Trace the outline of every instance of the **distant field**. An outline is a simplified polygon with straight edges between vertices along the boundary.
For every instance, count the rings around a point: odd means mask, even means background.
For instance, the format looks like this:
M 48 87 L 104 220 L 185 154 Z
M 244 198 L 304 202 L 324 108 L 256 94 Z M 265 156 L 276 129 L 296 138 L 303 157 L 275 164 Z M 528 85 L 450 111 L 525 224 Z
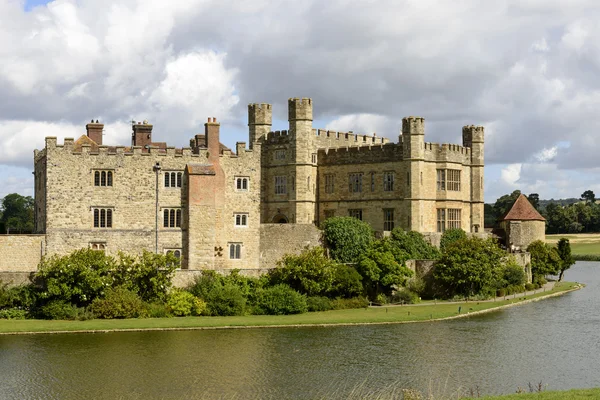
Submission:
M 556 244 L 560 238 L 567 238 L 570 242 L 573 254 L 590 255 L 600 255 L 600 234 L 595 233 L 593 234 L 584 234 L 546 235 L 546 242 L 552 244 Z

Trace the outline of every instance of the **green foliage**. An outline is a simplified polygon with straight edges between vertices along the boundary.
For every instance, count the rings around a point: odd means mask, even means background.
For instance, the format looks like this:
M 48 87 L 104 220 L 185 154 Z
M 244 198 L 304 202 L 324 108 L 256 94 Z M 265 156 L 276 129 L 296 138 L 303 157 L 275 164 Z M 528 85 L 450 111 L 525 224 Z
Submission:
M 345 298 L 351 298 L 362 294 L 364 289 L 362 282 L 362 277 L 354 267 L 349 266 L 342 264 L 335 264 L 333 267 L 333 281 L 330 289 L 326 292 L 329 297 L 334 298 L 340 297 Z
M 521 194 L 521 190 L 515 190 L 510 194 L 504 195 L 497 199 L 493 206 L 493 211 L 494 219 L 497 221 L 505 215 L 510 209 L 514 203 Z
M 539 240 L 533 242 L 528 246 L 527 250 L 531 255 L 531 267 L 534 280 L 538 277 L 543 277 L 550 274 L 555 275 L 559 273 L 562 261 L 556 249 L 549 245 Z
M 283 284 L 279 284 L 261 290 L 257 295 L 255 312 L 258 314 L 276 315 L 301 314 L 308 311 L 306 297 L 302 295 L 287 285 Z
M 334 299 L 330 301 L 332 311 L 333 310 L 354 309 L 363 308 L 367 308 L 370 304 L 369 300 L 364 297 L 356 297 L 354 298 L 346 299 L 342 298 Z
M 412 292 L 416 293 L 417 295 L 422 296 L 426 291 L 426 283 L 424 279 L 418 276 L 414 276 L 406 282 L 406 289 L 410 290 Z
M 443 252 L 447 246 L 459 240 L 468 239 L 465 231 L 461 229 L 447 229 L 442 235 L 440 242 L 440 250 Z
M 32 284 L 9 287 L 0 280 L 0 309 L 9 308 L 16 308 L 30 310 L 36 301 L 37 295 L 36 289 Z
M 568 233 L 591 232 L 600 232 L 600 204 L 596 204 L 595 199 L 593 201 L 587 200 L 584 202 L 579 202 L 563 205 L 554 202 L 547 204 L 543 213 L 547 221 L 546 226 L 547 233 Z
M 26 319 L 29 313 L 25 310 L 20 309 L 16 308 L 7 308 L 5 309 L 0 309 L 0 319 L 17 319 L 19 320 Z
M 120 253 L 118 263 L 112 273 L 113 281 L 113 286 L 122 286 L 138 294 L 143 301 L 150 302 L 161 300 L 165 300 L 168 292 L 172 284 L 172 279 L 174 272 L 179 265 L 179 259 L 171 254 L 155 254 L 150 252 L 144 251 L 141 257 L 137 258 Z
M 426 241 L 421 233 L 414 231 L 405 231 L 400 228 L 394 228 L 391 233 L 390 240 L 395 247 L 405 253 L 404 259 L 438 259 L 440 256 L 440 251 Z
M 323 248 L 319 247 L 315 247 L 310 249 L 305 249 L 300 255 L 286 255 L 278 263 L 278 267 L 269 271 L 270 282 L 272 285 L 285 284 L 296 290 L 309 296 L 324 295 L 331 289 L 333 283 L 334 273 L 336 262 L 326 257 Z
M 28 196 L 22 196 L 16 193 L 12 193 L 5 196 L 2 200 L 0 216 L 0 233 L 21 233 L 32 233 L 34 229 L 34 201 L 32 197 Z
M 571 248 L 569 240 L 565 238 L 561 238 L 558 243 L 557 250 L 559 256 L 561 260 L 560 268 L 559 281 L 562 281 L 563 276 L 565 271 L 571 267 L 575 262 L 575 261 L 571 253 Z
M 44 305 L 39 309 L 38 316 L 44 319 L 71 320 L 77 319 L 79 315 L 83 312 L 83 309 L 80 309 L 73 304 L 70 303 L 63 300 L 52 300 Z
M 508 263 L 504 268 L 502 272 L 502 282 L 504 286 L 519 285 L 523 285 L 526 280 L 526 276 L 523 268 L 515 263 Z
M 332 305 L 330 299 L 324 296 L 314 296 L 310 297 L 307 297 L 306 301 L 308 310 L 309 312 L 328 311 L 332 309 Z
M 471 296 L 479 294 L 485 291 L 489 292 L 491 287 L 495 287 L 501 276 L 503 268 L 503 260 L 506 254 L 493 239 L 482 239 L 474 237 L 457 241 L 448 245 L 436 267 L 434 277 L 443 292 L 439 294 L 446 297 L 452 297 L 456 295 L 465 296 Z
M 101 252 L 83 249 L 62 257 L 56 256 L 43 259 L 36 277 L 42 281 L 44 289 L 40 296 L 45 302 L 56 300 L 72 304 L 77 307 L 86 306 L 96 298 L 102 296 L 104 290 L 112 284 L 110 273 L 115 268 L 115 260 Z
M 246 308 L 246 300 L 240 288 L 230 283 L 228 283 L 222 286 L 215 286 L 202 298 L 207 304 L 206 314 L 214 316 L 225 316 L 244 315 Z
M 165 303 L 161 302 L 154 302 L 150 303 L 145 303 L 145 316 L 149 318 L 167 318 L 173 316 L 170 311 L 170 308 Z
M 173 289 L 169 294 L 167 301 L 168 310 L 175 316 L 180 316 L 201 315 L 206 312 L 207 306 L 205 302 L 195 296 L 190 292 L 178 289 Z
M 391 300 L 392 303 L 411 304 L 415 304 L 421 302 L 420 298 L 418 294 L 412 291 L 407 288 L 403 288 L 393 293 Z
M 138 294 L 124 287 L 117 287 L 106 290 L 104 298 L 97 298 L 90 304 L 90 309 L 97 318 L 106 319 L 136 318 L 145 315 L 146 308 L 142 300 Z
M 536 285 L 532 283 L 527 283 L 525 284 L 525 288 L 527 291 L 531 291 L 536 289 Z
M 333 259 L 343 263 L 354 263 L 358 261 L 362 253 L 369 248 L 374 239 L 373 231 L 369 224 L 352 217 L 332 217 L 324 221 L 322 225 L 324 239 L 327 246 L 330 250 L 330 254 Z
M 412 272 L 405 266 L 405 262 L 408 257 L 406 252 L 402 251 L 392 240 L 386 238 L 375 242 L 361 257 L 357 266 L 357 270 L 363 279 L 363 285 L 371 299 L 375 299 L 379 293 L 386 295 L 391 294 L 394 286 L 402 286 L 411 275 L 412 277 Z
M 581 200 L 583 200 L 587 203 L 594 203 L 595 201 L 595 195 L 593 191 L 591 190 L 587 190 L 583 192 L 581 196 Z

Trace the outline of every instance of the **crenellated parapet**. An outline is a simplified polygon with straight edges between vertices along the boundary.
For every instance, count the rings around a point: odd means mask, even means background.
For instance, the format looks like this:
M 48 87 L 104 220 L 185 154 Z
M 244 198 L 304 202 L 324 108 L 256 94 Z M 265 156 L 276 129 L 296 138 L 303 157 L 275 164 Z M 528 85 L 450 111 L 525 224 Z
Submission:
M 424 118 L 415 116 L 411 116 L 402 118 L 402 134 L 413 135 L 424 135 L 425 131 L 424 126 Z
M 313 106 L 311 98 L 290 98 L 288 101 L 288 121 L 313 121 Z
M 403 157 L 402 144 L 388 143 L 386 144 L 379 144 L 367 146 L 335 147 L 318 150 L 318 162 L 320 166 L 325 166 L 351 164 L 367 164 L 402 161 Z
M 462 132 L 463 141 L 463 145 L 469 147 L 474 143 L 484 143 L 484 126 L 468 125 L 463 127 Z
M 371 135 L 356 134 L 352 131 L 346 132 L 341 132 L 322 129 L 314 129 L 312 130 L 315 142 L 318 148 L 327 147 L 362 146 L 368 146 L 378 144 L 384 144 L 389 142 L 389 139 L 382 137 L 377 137 L 375 134 Z
M 471 160 L 471 148 L 454 144 L 443 144 L 426 142 L 424 145 L 425 151 L 425 160 L 439 162 L 439 161 L 457 163 L 465 165 L 469 165 Z

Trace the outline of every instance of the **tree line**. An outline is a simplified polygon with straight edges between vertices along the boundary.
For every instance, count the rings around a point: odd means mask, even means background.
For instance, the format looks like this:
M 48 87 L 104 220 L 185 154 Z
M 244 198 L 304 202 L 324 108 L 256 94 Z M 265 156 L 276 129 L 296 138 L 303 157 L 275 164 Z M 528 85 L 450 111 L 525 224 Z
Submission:
M 532 193 L 526 196 L 535 209 L 546 219 L 546 234 L 583 233 L 600 232 L 600 204 L 596 202 L 595 193 L 591 190 L 586 190 L 581 194 L 580 198 L 575 199 L 555 200 L 540 200 L 538 193 Z M 504 195 L 497 199 L 494 204 L 485 204 L 485 227 L 498 227 L 499 221 L 510 209 L 517 198 L 521 195 L 521 191 L 516 190 L 509 194 Z
M 34 232 L 34 201 L 32 197 L 28 196 L 22 196 L 16 193 L 12 193 L 5 196 L 0 203 L 0 234 L 29 234 Z

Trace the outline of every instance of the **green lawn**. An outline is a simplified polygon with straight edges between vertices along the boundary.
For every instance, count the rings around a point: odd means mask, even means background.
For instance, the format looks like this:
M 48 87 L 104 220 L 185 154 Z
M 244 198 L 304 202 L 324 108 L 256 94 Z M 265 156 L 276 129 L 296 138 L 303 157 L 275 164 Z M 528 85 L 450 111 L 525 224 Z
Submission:
M 479 400 L 551 400 L 568 400 L 591 399 L 600 399 L 600 389 L 596 388 L 592 389 L 579 389 L 567 391 L 558 391 L 534 393 L 512 394 L 513 395 L 481 397 Z
M 569 239 L 571 246 L 572 254 L 591 255 L 600 255 L 600 234 L 569 234 L 567 235 L 546 235 L 546 242 L 552 244 L 556 244 L 560 238 L 564 238 Z
M 579 284 L 571 282 L 562 282 L 557 284 L 553 290 L 526 297 L 488 302 L 470 302 L 449 304 L 441 302 L 437 304 L 385 307 L 308 313 L 296 315 L 282 316 L 247 316 L 225 317 L 195 317 L 148 319 L 102 320 L 76 321 L 48 320 L 0 320 L 0 333 L 99 330 L 182 328 L 238 327 L 253 326 L 263 326 L 337 324 L 370 323 L 387 323 L 421 321 L 458 316 L 458 306 L 462 308 L 462 314 L 494 308 L 501 306 L 539 297 L 552 293 L 561 292 L 575 288 Z

